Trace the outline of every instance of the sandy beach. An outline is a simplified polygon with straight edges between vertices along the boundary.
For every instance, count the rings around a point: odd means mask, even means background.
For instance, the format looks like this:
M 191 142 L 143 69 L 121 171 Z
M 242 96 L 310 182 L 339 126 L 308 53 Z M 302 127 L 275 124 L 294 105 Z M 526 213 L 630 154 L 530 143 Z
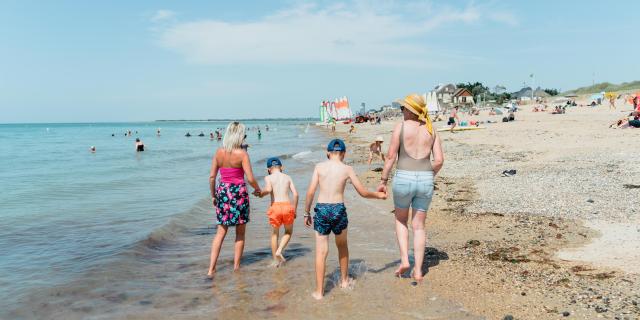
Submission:
M 440 255 L 448 257 L 428 269 L 425 286 L 429 292 L 459 304 L 471 313 L 493 319 L 500 319 L 511 314 L 516 319 L 555 319 L 566 317 L 577 319 L 609 318 L 614 319 L 637 319 L 640 315 L 640 291 L 637 284 L 640 280 L 640 222 L 635 205 L 638 196 L 635 179 L 640 172 L 629 152 L 639 131 L 635 129 L 608 129 L 609 124 L 629 111 L 627 106 L 611 112 L 603 106 L 595 108 L 579 107 L 569 108 L 566 114 L 554 115 L 547 112 L 532 112 L 527 106 L 517 112 L 515 122 L 482 124 L 486 129 L 455 133 L 439 132 L 445 151 L 445 166 L 437 178 L 435 198 L 427 218 L 427 246 Z M 356 133 L 348 134 L 348 125 L 338 126 L 336 135 L 344 137 L 355 154 L 350 155 L 350 160 L 361 168 L 362 176 L 371 188 L 376 187 L 381 174 L 367 169 L 368 146 L 378 134 L 385 138 L 384 151 L 396 120 L 383 121 L 382 125 L 356 124 Z M 480 116 L 463 115 L 462 120 L 499 121 L 502 116 L 489 116 L 485 110 Z M 392 200 L 387 200 L 384 206 L 392 220 Z M 517 169 L 515 176 L 503 177 L 502 170 Z M 445 122 L 434 122 L 434 128 L 446 126 Z M 382 167 L 379 159 L 371 168 Z

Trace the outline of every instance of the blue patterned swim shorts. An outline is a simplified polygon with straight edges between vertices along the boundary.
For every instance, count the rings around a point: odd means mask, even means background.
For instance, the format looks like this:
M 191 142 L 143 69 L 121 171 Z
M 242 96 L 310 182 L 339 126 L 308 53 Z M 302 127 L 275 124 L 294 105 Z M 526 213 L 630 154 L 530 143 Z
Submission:
M 314 207 L 315 214 L 313 218 L 314 224 L 314 230 L 323 235 L 328 235 L 332 232 L 337 235 L 341 234 L 342 231 L 348 227 L 348 221 L 346 209 L 343 203 L 317 203 L 315 209 Z

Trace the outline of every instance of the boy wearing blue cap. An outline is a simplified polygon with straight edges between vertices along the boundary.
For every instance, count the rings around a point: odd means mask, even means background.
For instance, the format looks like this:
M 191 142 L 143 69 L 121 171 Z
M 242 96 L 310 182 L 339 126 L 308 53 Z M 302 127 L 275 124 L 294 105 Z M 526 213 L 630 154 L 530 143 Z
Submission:
M 328 237 L 332 231 L 335 235 L 336 246 L 338 250 L 341 278 L 340 287 L 345 288 L 350 286 L 352 280 L 348 278 L 348 260 L 347 230 L 348 222 L 346 210 L 344 203 L 344 192 L 346 184 L 349 179 L 361 197 L 376 199 L 386 199 L 387 195 L 383 192 L 372 192 L 363 186 L 352 167 L 343 163 L 346 147 L 343 141 L 339 139 L 332 139 L 327 148 L 327 154 L 328 160 L 316 165 L 306 196 L 305 219 L 305 225 L 309 228 L 312 224 L 312 218 L 310 212 L 316 189 L 319 185 L 319 192 L 313 218 L 313 225 L 316 232 L 316 289 L 312 295 L 316 299 L 322 299 L 324 291 L 324 281 L 326 262 L 328 251 Z
M 272 227 L 271 244 L 272 253 L 274 261 L 274 265 L 279 266 L 286 261 L 282 253 L 291 238 L 298 202 L 298 193 L 290 177 L 282 172 L 282 162 L 276 157 L 272 157 L 267 160 L 267 168 L 269 175 L 265 177 L 265 186 L 259 194 L 260 197 L 271 194 L 271 205 L 267 212 L 270 223 Z M 281 225 L 284 225 L 284 234 L 278 246 L 279 230 Z M 289 196 L 289 191 L 291 191 L 294 200 L 292 206 Z

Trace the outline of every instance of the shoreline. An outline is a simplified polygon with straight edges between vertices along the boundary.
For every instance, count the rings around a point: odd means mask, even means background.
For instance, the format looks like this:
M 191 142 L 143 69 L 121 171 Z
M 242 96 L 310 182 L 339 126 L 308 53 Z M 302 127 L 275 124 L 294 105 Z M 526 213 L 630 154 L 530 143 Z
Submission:
M 445 167 L 437 178 L 435 196 L 426 221 L 427 245 L 447 254 L 449 259 L 432 268 L 424 278 L 436 295 L 460 303 L 472 313 L 496 319 L 509 315 L 519 318 L 529 318 L 533 313 L 544 319 L 556 319 L 567 314 L 572 317 L 589 318 L 617 316 L 621 319 L 640 316 L 640 292 L 631 288 L 640 278 L 639 274 L 621 270 L 620 264 L 638 260 L 636 255 L 617 263 L 602 264 L 591 258 L 610 259 L 615 255 L 623 255 L 633 249 L 633 245 L 611 254 L 601 255 L 602 250 L 616 241 L 610 240 L 600 243 L 604 237 L 580 214 L 551 214 L 527 209 L 545 205 L 536 203 L 518 210 L 505 210 L 501 203 L 494 205 L 494 197 L 478 189 L 486 186 L 485 180 L 506 181 L 490 177 L 496 169 L 469 164 L 474 155 L 490 153 L 501 157 L 512 158 L 504 163 L 521 161 L 523 153 L 548 158 L 558 155 L 544 155 L 543 148 L 536 145 L 510 149 L 493 145 L 488 147 L 487 141 L 464 141 L 477 132 L 451 135 L 447 132 L 440 134 L 445 150 Z M 348 135 L 348 126 L 337 126 L 336 133 L 351 146 L 353 164 L 365 164 L 358 172 L 369 188 L 376 187 L 381 173 L 366 170 L 367 146 L 376 135 L 389 139 L 394 119 L 380 125 L 356 124 L 356 133 Z M 521 194 L 517 193 L 512 196 L 505 196 L 505 201 L 521 202 Z M 633 235 L 633 223 L 626 222 L 627 235 Z M 615 220 L 622 220 L 621 214 L 609 214 Z M 495 162 L 494 158 L 489 157 L 479 162 Z M 491 137 L 487 132 L 495 127 L 488 127 L 483 137 Z M 455 170 L 465 166 L 470 167 L 469 171 Z M 435 122 L 434 127 L 441 127 L 443 122 Z M 516 114 L 526 116 L 528 109 Z M 554 202 L 547 206 L 554 211 Z M 388 148 L 388 141 L 384 142 L 383 149 Z M 541 120 L 521 118 L 531 122 Z M 513 133 L 513 129 L 501 128 Z M 392 207 L 389 198 L 386 205 Z

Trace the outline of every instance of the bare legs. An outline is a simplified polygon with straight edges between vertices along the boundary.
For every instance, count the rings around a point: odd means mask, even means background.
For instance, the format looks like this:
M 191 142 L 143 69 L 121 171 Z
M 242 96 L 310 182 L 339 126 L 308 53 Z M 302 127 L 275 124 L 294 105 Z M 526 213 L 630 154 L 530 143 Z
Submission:
M 322 299 L 323 295 L 324 285 L 324 280 L 326 260 L 328 253 L 328 235 L 322 235 L 316 232 L 316 257 L 315 261 L 316 277 L 316 289 L 312 295 L 316 300 Z
M 277 259 L 276 257 L 276 253 L 278 246 L 279 231 L 279 227 L 273 227 L 272 225 L 271 242 L 270 240 L 271 246 L 271 248 L 272 256 L 275 263 Z
M 374 155 L 371 151 L 369 154 L 368 162 L 368 166 L 370 167 L 374 157 Z M 383 153 L 381 151 L 379 154 L 382 162 L 384 165 L 385 159 L 385 157 Z
M 424 257 L 426 238 L 424 227 L 426 217 L 426 213 L 423 211 L 419 211 L 413 210 L 412 225 L 414 236 L 414 265 L 413 276 L 416 281 L 420 281 L 423 279 L 422 268 Z
M 347 235 L 347 231 L 345 228 L 340 234 L 335 236 L 335 240 L 336 246 L 338 250 L 340 270 L 341 277 L 340 278 L 340 288 L 348 288 L 350 281 L 348 277 L 348 273 L 349 255 Z
M 395 225 L 397 240 L 398 245 L 400 253 L 400 263 L 399 267 L 395 270 L 395 275 L 399 277 L 410 268 L 408 257 L 408 239 L 409 237 L 407 224 L 408 218 L 409 209 L 399 208 L 395 208 L 395 213 L 396 221 Z
M 212 247 L 211 251 L 210 264 L 207 276 L 212 277 L 216 270 L 217 259 L 218 259 L 221 247 L 225 237 L 228 230 L 228 226 L 218 225 L 216 234 L 212 242 Z
M 216 234 L 212 242 L 212 247 L 211 251 L 210 264 L 207 276 L 212 277 L 216 270 L 217 261 L 220 253 L 221 247 L 228 231 L 229 226 L 218 225 Z M 238 270 L 240 265 L 240 261 L 243 253 L 245 236 L 246 224 L 236 226 L 236 237 L 234 249 L 234 271 Z
M 322 235 L 316 232 L 316 259 L 315 263 L 316 267 L 316 289 L 312 294 L 313 297 L 318 300 L 323 298 L 324 290 L 324 281 L 326 265 L 326 260 L 328 253 L 328 235 Z M 340 270 L 340 288 L 348 288 L 352 281 L 348 276 L 348 271 L 349 257 L 347 231 L 345 228 L 340 234 L 335 236 L 335 241 L 338 251 Z
M 246 224 L 241 224 L 243 225 L 237 225 L 236 228 L 236 236 L 234 248 L 234 271 L 238 270 L 240 266 L 240 261 L 243 253 L 244 247 L 245 236 Z
M 412 226 L 414 237 L 414 262 L 415 260 L 413 275 L 416 280 L 419 281 L 423 280 L 422 269 L 426 240 L 424 225 L 426 217 L 426 213 L 423 211 L 419 211 L 413 210 Z M 400 264 L 395 272 L 396 276 L 400 276 L 410 268 L 408 252 L 409 233 L 408 228 L 408 223 L 409 209 L 395 208 L 397 241 L 400 253 Z
M 282 253 L 290 240 L 292 233 L 293 228 L 293 224 L 284 226 L 285 231 L 280 241 L 279 246 L 278 244 L 279 232 L 279 228 L 273 227 L 271 237 L 271 246 L 273 258 L 277 266 L 278 266 L 286 261 Z

